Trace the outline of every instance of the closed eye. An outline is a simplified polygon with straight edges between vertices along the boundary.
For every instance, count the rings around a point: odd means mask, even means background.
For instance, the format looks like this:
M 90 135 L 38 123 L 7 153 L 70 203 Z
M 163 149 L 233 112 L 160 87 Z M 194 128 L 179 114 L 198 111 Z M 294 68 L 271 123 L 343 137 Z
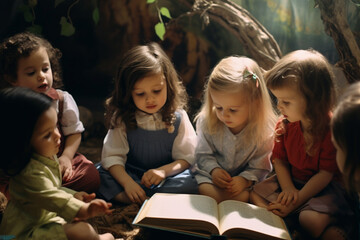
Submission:
M 161 89 L 157 90 L 153 90 L 153 93 L 158 94 L 163 90 Z
M 33 76 L 35 73 L 35 71 L 31 71 L 33 72 L 27 72 L 26 75 L 31 76 Z

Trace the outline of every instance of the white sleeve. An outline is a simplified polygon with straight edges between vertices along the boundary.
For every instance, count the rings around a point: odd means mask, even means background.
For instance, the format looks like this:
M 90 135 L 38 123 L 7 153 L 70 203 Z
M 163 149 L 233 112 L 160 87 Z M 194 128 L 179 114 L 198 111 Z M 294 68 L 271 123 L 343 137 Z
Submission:
M 64 100 L 62 117 L 60 121 L 64 135 L 67 136 L 76 133 L 80 133 L 84 131 L 85 130 L 83 124 L 80 120 L 78 107 L 75 101 L 72 96 L 72 95 L 65 91 L 63 91 Z M 60 91 L 62 90 L 58 90 L 56 91 Z
M 101 160 L 102 167 L 107 170 L 108 169 L 112 166 L 115 165 L 120 165 L 125 167 L 125 164 L 127 159 L 127 155 L 129 151 L 129 147 L 126 134 L 125 127 L 124 125 L 121 126 L 117 128 L 111 129 L 110 129 L 105 137 L 103 145 Z
M 178 110 L 178 111 L 181 115 L 181 120 L 177 135 L 173 143 L 172 156 L 174 160 L 180 160 L 178 159 L 186 160 L 189 164 L 193 165 L 195 161 L 195 156 L 194 158 L 196 143 L 197 145 L 197 139 L 195 131 L 192 124 L 191 123 L 187 114 L 184 110 Z

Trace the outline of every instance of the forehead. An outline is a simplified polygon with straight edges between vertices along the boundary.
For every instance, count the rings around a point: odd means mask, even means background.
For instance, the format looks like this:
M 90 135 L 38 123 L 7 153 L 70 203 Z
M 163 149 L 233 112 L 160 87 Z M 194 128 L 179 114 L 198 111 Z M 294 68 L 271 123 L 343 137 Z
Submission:
M 240 105 L 246 101 L 247 99 L 246 93 L 245 95 L 244 92 L 240 90 L 232 92 L 224 92 L 210 89 L 210 95 L 215 105 L 216 104 L 217 104 L 225 106 L 236 106 Z
M 34 50 L 30 52 L 28 56 L 20 57 L 19 60 L 19 65 L 22 61 L 22 63 L 28 62 L 32 62 L 35 59 L 43 59 L 48 60 L 49 58 L 46 48 L 42 47 L 38 47 L 40 48 L 34 49 Z
M 165 78 L 163 74 L 159 73 L 160 74 L 154 74 L 141 78 L 137 81 L 135 82 L 134 86 L 134 90 L 137 89 L 152 87 L 157 86 L 162 86 L 166 84 Z
M 278 98 L 285 99 L 294 99 L 301 98 L 303 97 L 300 91 L 296 86 L 292 85 L 287 85 L 289 86 L 279 87 L 274 89 L 270 89 L 273 94 Z
M 39 133 L 40 133 L 47 129 L 48 128 L 53 126 L 57 121 L 57 115 L 56 111 L 54 107 L 50 107 L 49 109 L 42 113 L 42 114 L 39 118 L 34 130 L 34 132 Z

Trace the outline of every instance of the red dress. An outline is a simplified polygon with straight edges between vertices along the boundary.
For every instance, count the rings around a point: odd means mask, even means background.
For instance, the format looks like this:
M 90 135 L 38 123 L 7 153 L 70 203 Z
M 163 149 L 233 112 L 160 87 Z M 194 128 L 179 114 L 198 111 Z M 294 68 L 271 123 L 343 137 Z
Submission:
M 318 149 L 314 155 L 315 156 L 309 156 L 305 150 L 305 142 L 301 126 L 300 121 L 287 123 L 286 132 L 281 136 L 276 139 L 272 155 L 272 160 L 277 158 L 289 162 L 291 170 L 292 177 L 301 181 L 306 182 L 314 175 L 321 170 L 325 170 L 338 176 L 339 172 L 336 161 L 336 150 L 331 141 L 331 133 L 329 128 L 324 139 L 317 145 Z M 277 125 L 276 129 L 278 129 L 280 122 Z

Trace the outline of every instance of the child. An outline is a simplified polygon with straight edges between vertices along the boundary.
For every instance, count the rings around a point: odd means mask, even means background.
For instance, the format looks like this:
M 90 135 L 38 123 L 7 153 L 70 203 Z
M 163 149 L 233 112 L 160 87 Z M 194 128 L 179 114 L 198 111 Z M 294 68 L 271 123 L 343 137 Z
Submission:
M 60 134 L 57 128 L 57 114 L 52 99 L 45 95 L 37 93 L 27 88 L 16 87 L 0 90 L 0 108 L 4 114 L 0 119 L 2 139 L 1 145 L 2 149 L 0 161 L 1 171 L 10 177 L 10 194 L 11 198 L 5 210 L 0 227 L 0 235 L 13 236 L 18 239 L 114 239 L 110 233 L 98 235 L 90 224 L 81 221 L 66 223 L 75 219 L 80 220 L 111 212 L 111 204 L 99 199 L 94 199 L 95 195 L 82 192 L 76 192 L 61 186 L 61 176 L 58 159 L 56 155 L 60 146 Z
M 230 199 L 248 202 L 249 198 L 249 190 L 253 183 L 263 180 L 272 169 L 270 161 L 270 155 L 273 144 L 273 130 L 276 120 L 276 116 L 273 110 L 270 97 L 262 76 L 261 69 L 255 61 L 246 57 L 231 56 L 221 60 L 213 70 L 206 85 L 204 102 L 200 112 L 196 117 L 197 123 L 198 144 L 196 150 L 196 160 L 198 168 L 196 179 L 199 185 L 200 194 L 207 195 L 219 202 Z
M 179 193 L 197 193 L 197 187 L 196 182 L 189 170 L 194 161 L 194 151 L 196 143 L 196 134 L 184 109 L 187 95 L 170 60 L 158 44 L 154 43 L 135 47 L 127 52 L 120 62 L 115 82 L 115 88 L 111 96 L 106 102 L 107 112 L 106 116 L 109 130 L 104 140 L 101 165 L 99 169 L 101 180 L 101 185 L 99 189 L 99 195 L 108 200 L 130 203 L 130 202 L 141 203 L 156 192 Z
M 73 98 L 68 92 L 60 90 L 55 90 L 52 86 L 57 87 L 61 86 L 61 74 L 59 61 L 61 54 L 59 50 L 52 47 L 50 43 L 46 40 L 30 33 L 19 33 L 5 40 L 0 46 L 0 88 L 15 86 L 27 87 L 37 92 L 46 94 L 57 101 L 58 122 L 59 130 L 62 136 L 62 143 L 58 155 L 62 174 L 63 186 L 79 191 L 85 191 L 89 193 L 96 192 L 100 184 L 100 180 L 98 172 L 92 162 L 86 159 L 83 155 L 76 153 L 81 141 L 81 134 L 84 130 L 83 124 L 79 119 L 79 113 L 78 108 Z M 1 185 L 1 189 L 8 197 L 7 182 L 6 178 Z
M 359 239 L 360 235 L 360 206 L 359 202 L 360 184 L 360 151 L 359 147 L 360 125 L 360 83 L 354 83 L 347 88 L 334 112 L 333 118 L 331 120 L 332 140 L 337 151 L 337 155 L 336 158 L 339 169 L 343 174 L 347 190 L 353 195 L 356 200 L 355 206 L 354 208 L 356 213 L 358 225 L 353 238 L 350 239 Z
M 276 140 L 272 155 L 272 161 L 276 175 L 254 186 L 251 196 L 251 201 L 257 205 L 264 207 L 283 218 L 291 213 L 299 214 L 298 219 L 300 224 L 311 237 L 318 238 L 337 216 L 351 214 L 344 198 L 344 190 L 336 179 L 338 170 L 335 159 L 336 154 L 335 149 L 331 142 L 331 135 L 329 127 L 334 96 L 333 75 L 331 67 L 325 57 L 315 50 L 299 50 L 288 54 L 276 63 L 265 75 L 268 87 L 277 99 L 277 107 L 283 116 L 276 126 Z

